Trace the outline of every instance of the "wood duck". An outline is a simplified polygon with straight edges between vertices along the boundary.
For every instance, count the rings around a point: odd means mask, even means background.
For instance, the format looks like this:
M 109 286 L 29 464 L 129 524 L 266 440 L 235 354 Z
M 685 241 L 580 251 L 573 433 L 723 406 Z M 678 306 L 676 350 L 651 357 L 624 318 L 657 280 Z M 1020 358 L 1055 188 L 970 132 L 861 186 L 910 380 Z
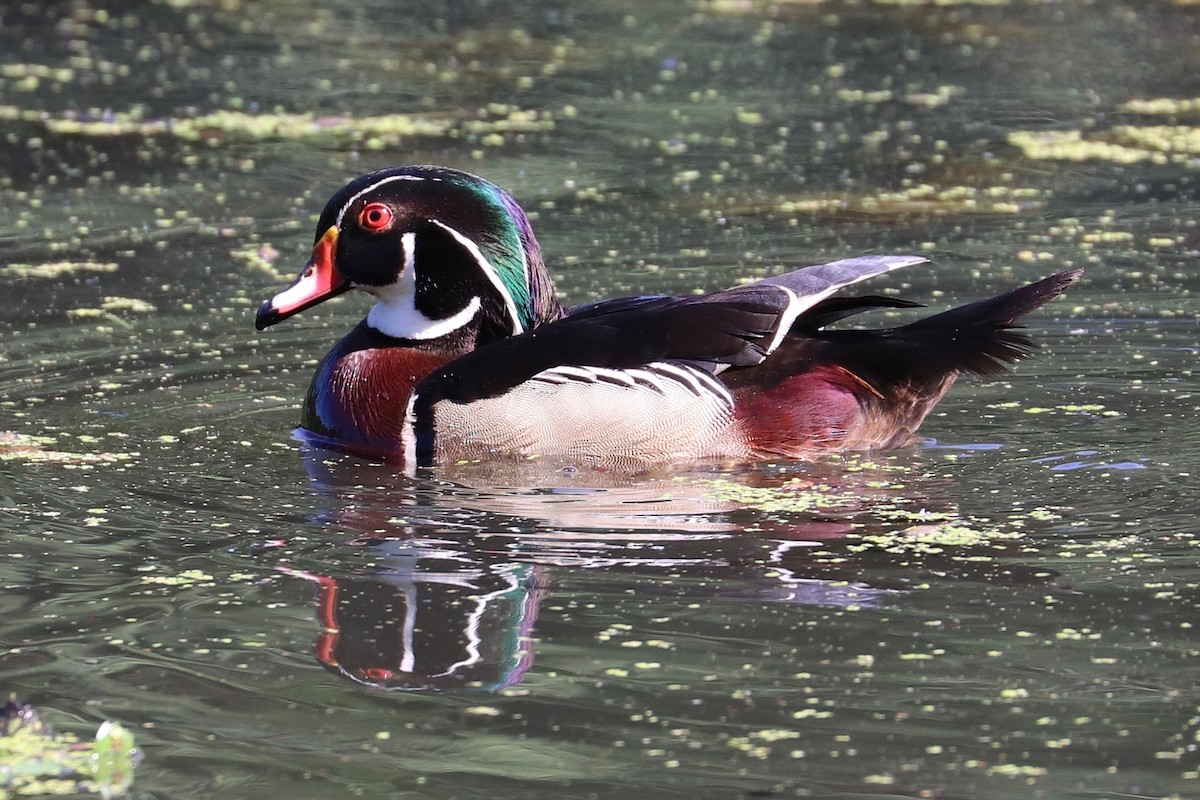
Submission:
M 330 198 L 318 221 L 314 251 L 297 281 L 260 307 L 255 324 L 260 330 L 355 287 L 375 297 L 370 313 L 321 361 L 307 394 L 301 423 L 307 439 L 321 446 L 415 466 L 495 459 L 547 459 L 602 469 L 644 470 L 679 462 L 719 462 L 811 457 L 832 451 L 893 449 L 910 443 L 923 420 L 962 372 L 992 376 L 1034 348 L 1015 320 L 1059 295 L 1081 272 L 1074 270 L 898 327 L 875 330 L 830 330 L 830 324 L 870 309 L 917 307 L 916 303 L 882 296 L 834 297 L 838 289 L 927 259 L 903 255 L 859 257 L 806 268 L 702 296 L 640 296 L 602 301 L 568 310 L 559 303 L 528 218 L 511 196 L 481 177 L 442 167 L 405 165 L 357 177 Z

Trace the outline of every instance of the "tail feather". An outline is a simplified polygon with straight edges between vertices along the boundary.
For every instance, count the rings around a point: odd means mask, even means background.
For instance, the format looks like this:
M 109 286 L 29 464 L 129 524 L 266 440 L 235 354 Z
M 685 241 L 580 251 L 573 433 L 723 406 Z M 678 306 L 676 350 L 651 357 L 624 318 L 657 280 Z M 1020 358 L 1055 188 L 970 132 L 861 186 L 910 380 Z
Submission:
M 783 349 L 771 357 L 771 367 L 760 376 L 746 375 L 736 382 L 769 384 L 773 376 L 797 374 L 809 365 L 824 364 L 840 365 L 884 394 L 913 391 L 918 396 L 939 396 L 963 371 L 985 376 L 999 375 L 1010 365 L 1032 353 L 1037 346 L 1017 322 L 1018 318 L 1055 298 L 1080 275 L 1081 270 L 1069 270 L 985 300 L 973 302 L 891 329 L 831 329 L 823 326 L 860 311 L 884 307 L 903 307 L 909 304 L 872 297 L 822 301 L 796 319 Z
M 848 297 L 836 296 L 826 298 L 801 314 L 792 326 L 791 332 L 811 335 L 822 328 L 848 317 L 874 309 L 883 308 L 921 308 L 922 304 L 898 298 L 873 295 Z
M 931 343 L 929 352 L 936 360 L 949 361 L 942 368 L 971 372 L 984 377 L 1003 373 L 1007 366 L 1031 354 L 1038 347 L 1015 322 L 1021 317 L 1055 298 L 1080 276 L 1082 268 L 1060 273 L 994 297 L 953 308 L 894 330 L 891 334 L 897 339 Z
M 1056 297 L 1080 275 L 1073 269 L 983 301 L 967 304 L 906 325 L 888 329 L 829 329 L 824 326 L 869 309 L 907 307 L 907 302 L 875 297 L 822 300 L 797 317 L 785 342 L 761 365 L 725 371 L 720 377 L 735 394 L 738 414 L 745 420 L 758 453 L 801 457 L 814 451 L 837 449 L 890 449 L 910 442 L 924 419 L 964 371 L 993 376 L 1034 350 L 1034 343 L 1017 325 L 1018 318 Z

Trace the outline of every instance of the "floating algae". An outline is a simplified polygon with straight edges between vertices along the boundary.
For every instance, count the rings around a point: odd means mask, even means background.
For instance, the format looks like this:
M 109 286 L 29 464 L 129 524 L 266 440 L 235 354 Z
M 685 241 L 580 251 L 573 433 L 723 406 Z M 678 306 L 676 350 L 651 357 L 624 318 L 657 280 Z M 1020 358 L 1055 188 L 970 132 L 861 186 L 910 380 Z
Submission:
M 865 510 L 876 513 L 883 509 L 901 509 L 910 502 L 898 493 L 905 488 L 905 482 L 913 473 L 906 466 L 889 464 L 848 455 L 838 463 L 837 475 L 821 478 L 810 475 L 798 476 L 775 485 L 751 485 L 726 478 L 697 480 L 696 484 L 707 498 L 734 504 L 738 508 L 774 514 L 806 514 L 835 511 L 843 515 Z
M 105 296 L 99 307 L 83 307 L 66 310 L 68 317 L 75 319 L 100 319 L 114 323 L 124 328 L 132 328 L 131 324 L 118 315 L 122 312 L 138 314 L 147 314 L 156 312 L 156 307 L 149 302 L 136 298 L 117 296 Z
M 890 192 L 886 191 L 868 195 L 790 199 L 778 202 L 775 211 L 785 214 L 811 213 L 816 214 L 830 214 L 847 213 L 892 215 L 915 214 L 1015 214 L 1042 206 L 1046 192 L 1035 188 L 998 186 L 985 187 L 958 185 L 939 187 L 927 184 L 919 184 L 900 191 Z
M 838 493 L 831 485 L 810 483 L 796 477 L 779 486 L 749 486 L 726 479 L 715 479 L 701 482 L 704 495 L 711 499 L 735 503 L 739 507 L 771 513 L 803 513 L 822 510 L 845 508 L 854 504 L 854 498 Z
M 862 552 L 874 549 L 895 554 L 932 555 L 945 553 L 950 550 L 985 547 L 1001 541 L 1010 541 L 1023 538 L 1025 533 L 1014 530 L 1002 530 L 993 526 L 977 524 L 965 519 L 948 519 L 939 521 L 916 525 L 887 533 L 859 535 L 856 542 L 846 548 L 851 552 Z
M 153 584 L 157 585 L 181 587 L 216 586 L 215 577 L 198 569 L 188 569 L 176 575 L 155 575 L 143 576 L 140 581 L 144 584 Z
M 102 299 L 101 307 L 102 311 L 111 312 L 126 311 L 134 313 L 152 313 L 156 311 L 155 306 L 146 301 L 136 298 L 117 296 L 107 296 Z
M 279 251 L 270 244 L 251 244 L 232 250 L 230 255 L 248 267 L 263 273 L 274 281 L 288 282 L 295 276 L 286 274 L 275 267 L 274 262 L 278 259 Z
M 1200 114 L 1200 98 L 1152 98 L 1150 99 L 1134 99 L 1121 104 L 1118 108 L 1120 112 L 1150 116 L 1169 116 L 1173 117 L 1191 114 Z
M 20 279 L 58 280 L 66 277 L 89 273 L 109 273 L 117 271 L 117 264 L 109 262 L 79 261 L 56 261 L 31 264 L 17 263 L 0 266 L 0 277 L 8 277 Z
M 138 453 L 89 452 L 71 452 L 49 448 L 56 440 L 50 437 L 31 436 L 11 431 L 0 431 L 0 462 L 48 463 L 59 464 L 88 469 L 97 464 L 111 464 L 129 461 Z
M 92 743 L 81 742 L 74 735 L 53 733 L 30 707 L 11 698 L 2 709 L 3 726 L 0 730 L 0 800 L 12 797 L 96 794 L 109 798 L 124 795 L 131 786 L 135 765 L 140 757 L 130 733 L 117 723 L 105 721 L 99 728 Z
M 1169 163 L 1195 165 L 1195 156 L 1200 153 L 1200 127 L 1178 125 L 1140 126 L 1120 125 L 1086 139 L 1080 130 L 1056 131 L 1013 131 L 1008 136 L 1008 142 L 1022 151 L 1030 159 L 1074 162 L 1095 161 L 1107 161 L 1118 164 L 1148 163 L 1161 165 Z
M 464 119 L 464 115 L 394 114 L 362 117 L 323 116 L 307 113 L 248 113 L 233 111 L 220 111 L 196 116 L 146 119 L 132 113 L 115 113 L 98 116 L 80 115 L 51 116 L 13 106 L 0 106 L 0 120 L 16 120 L 40 124 L 49 132 L 66 136 L 99 137 L 135 136 L 147 138 L 163 136 L 188 141 L 220 142 L 254 140 L 301 140 L 366 142 L 370 147 L 381 147 L 411 137 L 481 137 L 484 144 L 503 144 L 503 135 L 498 140 L 487 137 L 506 133 L 519 134 L 554 130 L 554 119 L 549 111 L 525 110 L 505 105 L 495 105 L 480 110 L 477 117 Z

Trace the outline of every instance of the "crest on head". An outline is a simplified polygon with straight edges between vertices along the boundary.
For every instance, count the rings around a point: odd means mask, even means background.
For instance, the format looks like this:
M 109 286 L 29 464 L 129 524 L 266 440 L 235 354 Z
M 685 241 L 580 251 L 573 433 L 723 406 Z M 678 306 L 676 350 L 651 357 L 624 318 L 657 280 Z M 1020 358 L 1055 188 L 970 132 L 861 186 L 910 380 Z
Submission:
M 510 195 L 483 178 L 447 168 L 414 166 L 385 169 L 353 180 L 330 199 L 317 225 L 317 246 L 331 228 L 337 231 L 336 261 L 339 272 L 354 285 L 375 294 L 385 305 L 374 316 L 388 334 L 384 317 L 396 318 L 402 303 L 409 303 L 421 317 L 446 324 L 430 326 L 429 333 L 441 332 L 446 326 L 476 316 L 468 310 L 475 304 L 483 328 L 495 328 L 495 335 L 514 335 L 562 314 L 527 215 Z
M 518 334 L 563 315 L 527 216 L 511 196 L 483 178 L 460 171 L 433 166 L 407 166 L 381 170 L 352 180 L 329 199 L 318 221 L 312 256 L 297 280 L 261 307 L 255 324 L 262 329 L 354 287 L 374 295 L 378 301 L 366 318 L 369 325 L 384 334 L 398 339 L 431 340 L 463 330 L 476 343 Z

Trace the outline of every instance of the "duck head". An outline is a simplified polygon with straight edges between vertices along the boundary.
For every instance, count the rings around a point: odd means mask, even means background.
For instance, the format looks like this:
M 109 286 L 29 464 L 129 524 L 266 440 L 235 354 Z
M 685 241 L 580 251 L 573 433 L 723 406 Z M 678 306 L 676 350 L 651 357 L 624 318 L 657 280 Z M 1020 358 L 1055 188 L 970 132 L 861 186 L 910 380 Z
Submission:
M 376 171 L 351 181 L 329 199 L 318 222 L 312 256 L 295 282 L 260 307 L 255 322 L 259 331 L 348 290 L 359 288 L 377 299 L 366 320 L 369 327 L 394 339 L 425 341 L 469 330 L 477 342 L 518 334 L 562 314 L 528 218 L 512 197 L 486 180 L 467 173 L 439 167 L 409 166 Z

